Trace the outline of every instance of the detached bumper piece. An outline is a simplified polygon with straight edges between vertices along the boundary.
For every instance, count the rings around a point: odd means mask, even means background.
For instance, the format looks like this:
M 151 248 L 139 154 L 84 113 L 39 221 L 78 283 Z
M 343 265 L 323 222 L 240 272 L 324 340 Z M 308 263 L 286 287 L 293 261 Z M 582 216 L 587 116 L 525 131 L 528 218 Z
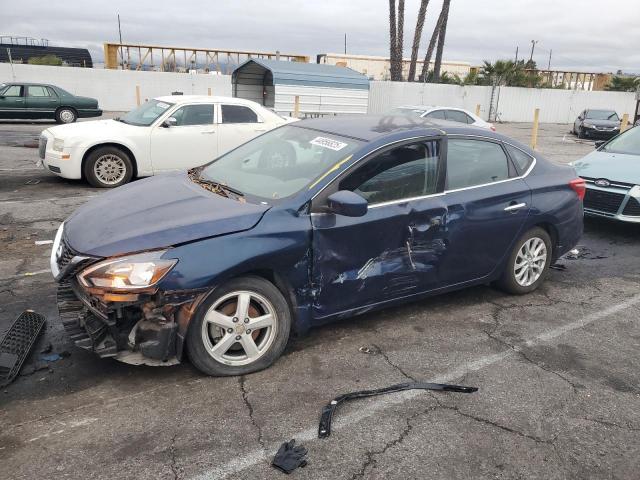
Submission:
M 42 315 L 28 310 L 19 315 L 0 342 L 0 387 L 9 384 L 19 372 L 23 364 L 45 324 L 46 318 Z
M 412 382 L 393 385 L 391 386 L 373 390 L 366 390 L 349 393 L 341 395 L 335 398 L 323 408 L 321 415 L 318 432 L 318 438 L 325 438 L 330 436 L 332 419 L 335 411 L 340 403 L 354 399 L 368 397 L 414 389 L 443 391 L 463 393 L 471 393 L 476 392 L 479 388 L 465 386 L 442 384 L 419 382 Z

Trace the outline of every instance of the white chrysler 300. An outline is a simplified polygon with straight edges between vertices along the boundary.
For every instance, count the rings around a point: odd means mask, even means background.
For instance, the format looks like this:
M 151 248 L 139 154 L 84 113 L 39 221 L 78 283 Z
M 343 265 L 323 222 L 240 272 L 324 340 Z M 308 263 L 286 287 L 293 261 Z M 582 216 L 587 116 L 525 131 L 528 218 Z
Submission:
M 178 96 L 156 97 L 117 119 L 89 121 L 57 126 L 44 130 L 40 136 L 39 152 L 44 168 L 62 177 L 72 179 L 86 179 L 92 186 L 109 188 L 121 185 L 136 177 L 148 176 L 172 170 L 183 170 L 203 165 L 254 137 L 295 119 L 282 117 L 254 102 L 237 98 L 206 96 Z

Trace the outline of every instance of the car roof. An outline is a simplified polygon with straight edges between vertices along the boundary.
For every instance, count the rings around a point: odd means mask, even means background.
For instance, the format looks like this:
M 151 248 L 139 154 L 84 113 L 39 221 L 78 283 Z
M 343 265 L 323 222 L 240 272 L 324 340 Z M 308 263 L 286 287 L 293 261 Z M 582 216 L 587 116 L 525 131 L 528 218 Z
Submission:
M 157 100 L 176 104 L 193 103 L 209 103 L 213 102 L 218 103 L 225 103 L 242 105 L 253 106 L 261 106 L 257 103 L 252 101 L 234 97 L 200 95 L 170 95 L 168 96 L 162 96 L 153 98 Z
M 369 142 L 395 135 L 408 137 L 417 136 L 432 136 L 458 134 L 480 136 L 513 143 L 511 139 L 491 131 L 472 126 L 466 126 L 459 123 L 446 121 L 423 118 L 407 115 L 397 115 L 373 115 L 326 117 L 304 120 L 291 124 L 294 126 L 322 131 L 340 136 L 345 136 Z
M 5 82 L 0 84 L 9 85 L 14 85 L 35 86 L 45 86 L 57 88 L 60 88 L 54 85 L 45 83 L 27 82 L 22 82 L 15 81 L 11 82 Z
M 463 108 L 459 107 L 442 106 L 432 105 L 403 105 L 395 108 L 405 109 L 428 110 L 442 109 L 453 110 L 457 110 L 467 112 L 469 111 Z

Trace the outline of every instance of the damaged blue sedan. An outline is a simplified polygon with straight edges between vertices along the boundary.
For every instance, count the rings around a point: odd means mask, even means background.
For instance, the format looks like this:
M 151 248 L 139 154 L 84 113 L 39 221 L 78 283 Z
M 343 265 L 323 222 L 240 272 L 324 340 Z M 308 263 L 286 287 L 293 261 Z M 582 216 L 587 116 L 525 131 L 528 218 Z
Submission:
M 525 294 L 539 287 L 553 262 L 576 245 L 582 233 L 584 184 L 572 167 L 552 164 L 521 144 L 488 130 L 399 116 L 372 116 L 352 118 L 314 119 L 283 126 L 254 139 L 201 168 L 138 181 L 102 195 L 82 206 L 59 227 L 51 257 L 51 269 L 59 285 L 58 298 L 60 317 L 75 345 L 131 364 L 174 365 L 187 355 L 197 368 L 209 375 L 240 375 L 268 367 L 282 354 L 290 337 L 326 322 L 474 285 L 493 283 L 511 294 Z

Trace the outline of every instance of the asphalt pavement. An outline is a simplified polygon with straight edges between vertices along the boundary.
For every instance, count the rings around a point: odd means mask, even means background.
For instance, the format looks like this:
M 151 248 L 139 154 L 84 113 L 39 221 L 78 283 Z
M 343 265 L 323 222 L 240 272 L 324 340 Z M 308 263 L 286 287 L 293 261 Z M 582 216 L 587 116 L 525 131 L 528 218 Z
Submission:
M 52 239 L 58 224 L 76 208 L 102 192 L 82 182 L 62 180 L 35 166 L 38 150 L 22 146 L 37 137 L 44 124 L 0 123 L 0 330 L 6 328 L 21 311 L 30 308 L 47 316 L 47 327 L 18 379 L 0 392 L 0 478 L 22 479 L 67 478 L 205 479 L 212 478 L 257 479 L 284 477 L 268 465 L 281 442 L 294 438 L 309 449 L 308 465 L 291 476 L 300 479 L 516 479 L 636 479 L 640 470 L 640 256 L 640 226 L 587 220 L 577 259 L 561 259 L 564 270 L 552 270 L 547 282 L 535 294 L 512 297 L 488 286 L 477 287 L 349 319 L 311 331 L 309 335 L 292 341 L 282 358 L 265 371 L 238 378 L 206 378 L 187 363 L 165 368 L 136 367 L 100 358 L 71 346 L 62 329 L 55 306 L 55 286 L 47 267 L 51 246 L 34 242 Z M 412 391 L 353 401 L 339 408 L 331 437 L 321 440 L 316 437 L 321 407 L 339 393 L 385 386 L 413 380 L 459 383 L 480 388 L 473 394 Z M 566 125 L 540 125 L 539 150 L 550 159 L 564 164 L 593 150 L 592 142 L 576 140 Z M 531 125 L 506 123 L 497 130 L 528 143 Z M 43 362 L 41 353 L 50 342 L 53 353 L 65 353 L 59 361 Z

